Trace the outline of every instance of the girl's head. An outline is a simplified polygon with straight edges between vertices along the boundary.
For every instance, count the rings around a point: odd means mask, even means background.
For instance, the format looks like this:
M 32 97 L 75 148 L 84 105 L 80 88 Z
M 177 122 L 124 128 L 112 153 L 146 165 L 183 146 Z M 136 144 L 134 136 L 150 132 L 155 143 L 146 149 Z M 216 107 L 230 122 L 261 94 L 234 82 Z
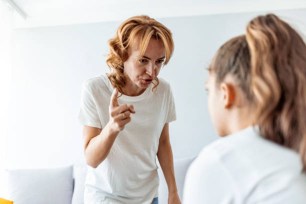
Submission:
M 172 35 L 169 29 L 154 19 L 147 16 L 135 16 L 128 19 L 120 25 L 114 37 L 109 40 L 109 47 L 110 49 L 108 57 L 106 61 L 111 70 L 109 77 L 113 85 L 122 93 L 122 89 L 126 84 L 128 80 L 134 80 L 129 78 L 129 73 L 125 73 L 125 67 L 133 64 L 132 60 L 138 60 L 139 66 L 141 65 L 147 69 L 146 65 L 151 65 L 155 67 L 155 76 L 150 70 L 146 71 L 152 76 L 143 76 L 140 78 L 149 78 L 154 76 L 153 81 L 157 87 L 158 83 L 157 75 L 161 67 L 169 62 L 170 59 L 173 52 L 174 46 Z M 156 56 L 158 59 L 150 59 L 146 62 L 144 58 L 147 48 L 152 48 L 160 49 L 163 48 L 163 56 Z M 130 59 L 131 55 L 137 55 L 132 57 L 134 59 Z M 129 66 L 129 70 L 134 68 Z
M 239 36 L 230 40 L 220 47 L 215 56 L 209 68 L 210 76 L 208 83 L 209 95 L 209 108 L 212 115 L 212 118 L 217 130 L 222 135 L 226 135 L 231 133 L 235 130 L 251 125 L 256 125 L 258 126 L 262 136 L 277 143 L 295 150 L 301 153 L 304 164 L 306 167 L 306 127 L 305 123 L 306 119 L 306 47 L 305 43 L 299 34 L 289 25 L 273 14 L 263 16 L 259 16 L 250 21 L 247 27 L 245 35 Z

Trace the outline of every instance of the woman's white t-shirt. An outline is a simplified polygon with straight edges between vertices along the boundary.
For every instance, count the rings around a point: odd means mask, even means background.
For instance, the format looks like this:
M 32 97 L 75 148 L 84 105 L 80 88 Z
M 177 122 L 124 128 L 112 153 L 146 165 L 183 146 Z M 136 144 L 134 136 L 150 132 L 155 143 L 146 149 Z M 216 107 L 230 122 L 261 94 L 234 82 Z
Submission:
M 299 155 L 295 152 L 265 139 L 261 137 L 252 126 L 239 132 L 220 139 L 204 148 L 198 157 L 192 164 L 188 171 L 185 182 L 184 193 L 183 199 L 185 204 L 288 204 L 306 204 L 306 176 L 302 172 L 303 166 Z
M 85 203 L 113 203 L 136 204 L 151 203 L 153 198 L 157 196 L 159 181 L 157 171 L 156 156 L 158 149 L 160 136 L 164 125 L 176 119 L 175 107 L 172 93 L 169 84 L 162 79 L 159 79 L 159 84 L 154 90 L 152 84 L 139 96 L 132 97 L 123 95 L 118 98 L 119 104 L 133 104 L 136 113 L 131 115 L 131 122 L 126 125 L 123 131 L 119 133 L 106 159 L 96 168 L 88 167 L 88 171 L 86 179 L 85 195 Z M 107 76 L 103 75 L 88 80 L 84 83 L 82 93 L 81 107 L 79 119 L 83 125 L 104 129 L 109 120 L 109 104 L 113 88 Z

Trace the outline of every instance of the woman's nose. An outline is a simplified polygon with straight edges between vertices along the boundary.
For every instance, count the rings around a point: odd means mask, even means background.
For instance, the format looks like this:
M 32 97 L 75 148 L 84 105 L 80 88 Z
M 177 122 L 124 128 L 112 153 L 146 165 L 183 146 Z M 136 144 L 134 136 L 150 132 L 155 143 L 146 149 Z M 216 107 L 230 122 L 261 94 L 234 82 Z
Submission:
M 153 78 L 157 77 L 155 76 L 156 74 L 156 65 L 155 65 L 151 63 L 147 66 L 146 74 L 147 73 L 149 75 Z

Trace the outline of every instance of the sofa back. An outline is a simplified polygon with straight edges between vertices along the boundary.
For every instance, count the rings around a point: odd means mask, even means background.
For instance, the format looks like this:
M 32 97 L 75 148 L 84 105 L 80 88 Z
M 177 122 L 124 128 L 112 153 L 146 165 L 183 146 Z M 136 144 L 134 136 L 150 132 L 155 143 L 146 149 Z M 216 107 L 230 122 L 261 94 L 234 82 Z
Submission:
M 14 204 L 57 204 L 84 204 L 83 200 L 84 186 L 87 168 L 86 164 L 79 164 L 77 165 L 51 169 L 34 169 L 12 170 L 7 170 L 9 189 L 9 199 L 14 201 Z M 174 166 L 177 185 L 180 197 L 182 197 L 185 176 L 188 168 L 193 159 L 191 158 L 187 158 L 174 161 Z M 168 196 L 168 189 L 160 167 L 158 171 L 160 179 L 159 192 L 159 204 L 167 204 Z
M 14 201 L 14 204 L 71 204 L 71 201 L 73 193 L 73 169 L 71 165 L 67 167 L 48 169 L 27 169 L 9 170 L 7 171 L 8 183 L 8 190 L 9 188 L 8 196 L 10 200 Z

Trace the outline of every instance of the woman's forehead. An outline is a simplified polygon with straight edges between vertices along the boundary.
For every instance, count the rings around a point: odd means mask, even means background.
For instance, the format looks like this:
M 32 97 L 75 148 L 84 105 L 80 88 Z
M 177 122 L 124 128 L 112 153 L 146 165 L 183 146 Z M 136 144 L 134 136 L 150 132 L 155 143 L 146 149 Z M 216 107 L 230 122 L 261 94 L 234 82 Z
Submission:
M 138 41 L 135 42 L 131 44 L 131 46 L 127 49 L 129 49 L 128 51 L 129 55 L 137 55 L 142 56 L 147 55 L 145 54 L 153 50 L 155 51 L 153 52 L 159 52 L 161 48 L 162 50 L 162 55 L 164 56 L 165 49 L 162 41 L 161 40 L 157 40 L 153 38 L 151 38 L 148 43 L 147 47 L 143 47 L 145 46 L 142 42 Z M 161 44 L 158 45 L 152 45 L 152 41 L 153 43 L 154 41 Z

